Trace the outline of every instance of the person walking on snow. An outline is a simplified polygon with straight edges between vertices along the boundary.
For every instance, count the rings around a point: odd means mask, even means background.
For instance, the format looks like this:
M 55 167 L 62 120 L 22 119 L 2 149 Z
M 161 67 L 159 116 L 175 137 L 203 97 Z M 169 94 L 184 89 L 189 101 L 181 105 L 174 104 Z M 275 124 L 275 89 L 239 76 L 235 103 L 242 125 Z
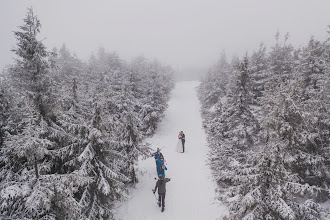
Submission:
M 159 159 L 164 162 L 165 161 L 164 158 L 163 154 L 159 151 L 162 149 L 157 148 L 157 151 L 151 155 L 155 158 L 156 165 L 157 167 L 157 162 Z
M 179 136 L 179 139 L 181 139 L 182 143 L 183 154 L 185 150 L 185 133 L 184 135 L 183 131 L 180 132 L 181 138 Z
M 158 159 L 156 163 L 157 165 L 157 167 L 156 168 L 158 177 L 165 177 L 165 170 L 167 170 L 167 168 L 162 160 Z
M 161 211 L 163 212 L 165 207 L 165 203 L 166 187 L 166 183 L 170 181 L 171 179 L 169 178 L 159 177 L 158 181 L 156 183 L 155 189 L 152 190 L 155 195 L 155 193 L 158 188 L 158 203 L 159 207 L 162 207 Z

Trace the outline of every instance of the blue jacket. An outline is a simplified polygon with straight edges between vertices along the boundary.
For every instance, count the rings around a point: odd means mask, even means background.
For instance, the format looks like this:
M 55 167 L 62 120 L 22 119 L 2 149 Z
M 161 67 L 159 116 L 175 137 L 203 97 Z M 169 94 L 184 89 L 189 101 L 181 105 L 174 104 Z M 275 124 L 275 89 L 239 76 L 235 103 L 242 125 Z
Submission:
M 167 170 L 167 167 L 163 164 L 161 160 L 157 160 L 157 172 L 158 176 L 165 176 L 165 170 Z
M 161 152 L 157 153 L 159 152 L 156 152 L 154 158 L 156 159 L 154 160 L 162 159 L 163 161 L 164 158 Z

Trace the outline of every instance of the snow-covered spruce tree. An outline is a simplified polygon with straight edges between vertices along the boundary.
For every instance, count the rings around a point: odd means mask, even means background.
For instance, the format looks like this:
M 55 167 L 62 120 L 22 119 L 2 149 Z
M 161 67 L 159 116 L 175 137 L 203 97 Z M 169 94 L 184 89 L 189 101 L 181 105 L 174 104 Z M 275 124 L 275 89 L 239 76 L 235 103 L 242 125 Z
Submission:
M 286 169 L 284 158 L 287 154 L 283 148 L 286 144 L 276 139 L 269 138 L 269 143 L 266 144 L 263 151 L 259 151 L 250 155 L 250 162 L 236 168 L 232 181 L 237 186 L 232 188 L 231 195 L 234 197 L 230 199 L 230 215 L 229 219 L 242 219 L 246 220 L 263 219 L 286 219 L 319 219 L 319 206 L 309 198 L 302 203 L 296 199 L 296 195 L 303 195 L 307 193 L 312 194 L 318 190 L 308 185 L 303 185 L 299 183 L 299 177 Z
M 295 149 L 300 149 L 302 153 L 296 153 L 295 158 L 291 165 L 296 173 L 306 182 L 310 184 L 322 187 L 327 190 L 329 183 L 329 153 L 329 146 L 328 141 L 330 124 L 326 121 L 329 116 L 329 93 L 326 92 L 330 77 L 326 70 L 326 46 L 312 38 L 305 49 L 303 48 L 299 64 L 294 73 L 296 81 L 292 84 L 291 91 L 287 91 L 287 96 L 292 106 L 291 108 L 295 110 L 296 117 L 295 122 L 295 130 L 300 136 L 295 142 L 300 146 Z M 322 201 L 326 200 L 328 192 L 318 193 L 317 201 Z
M 73 79 L 77 79 L 85 70 L 86 69 L 86 65 L 80 60 L 79 60 L 75 54 L 72 55 L 70 51 L 67 48 L 65 44 L 63 44 L 61 48 L 57 51 L 56 47 L 54 50 L 55 50 L 57 55 L 54 59 L 55 63 L 57 67 L 55 72 L 54 75 L 54 79 L 55 79 L 57 83 L 61 85 L 61 87 L 71 87 L 71 85 L 73 81 Z M 64 88 L 67 89 L 69 88 Z
M 207 133 L 209 133 L 208 138 L 208 142 L 211 147 L 211 152 L 220 152 L 220 148 L 224 154 L 232 156 L 230 147 L 225 145 L 222 132 L 219 128 L 222 126 L 221 122 L 221 118 L 223 107 L 226 104 L 229 84 L 229 77 L 233 70 L 233 69 L 227 62 L 224 52 L 217 63 L 209 69 L 202 81 L 199 87 L 198 92 L 199 99 L 202 104 L 203 125 L 206 129 Z M 213 166 L 214 173 L 217 175 L 216 179 L 220 179 L 219 175 L 221 175 L 221 170 L 223 170 L 223 166 L 219 166 L 215 165 L 221 163 L 221 159 L 219 158 L 217 153 L 211 153 L 210 156 Z M 224 166 L 226 164 L 230 166 L 231 162 L 228 156 L 229 161 L 223 163 Z
M 271 48 L 273 49 L 269 52 L 268 59 L 269 68 L 268 72 L 269 74 L 264 84 L 264 93 L 270 94 L 276 95 L 277 91 L 279 90 L 279 86 L 283 84 L 289 84 L 292 79 L 292 75 L 295 64 L 296 58 L 294 55 L 294 48 L 289 44 L 287 42 L 289 38 L 289 34 L 287 33 L 282 44 L 279 42 L 280 38 L 279 32 L 277 32 L 275 38 L 276 36 L 276 44 Z
M 80 91 L 79 92 L 85 95 L 87 93 L 86 89 L 83 93 L 84 86 L 83 88 L 82 84 L 89 81 L 88 78 L 84 78 L 88 75 L 86 74 L 87 70 L 87 65 L 78 59 L 76 55 L 72 55 L 66 47 L 64 43 L 57 55 L 54 60 L 55 60 L 56 69 L 52 71 L 54 79 L 55 79 L 58 92 L 58 96 L 60 97 L 60 105 L 62 111 L 67 111 L 72 107 L 76 108 L 76 105 L 78 102 L 77 98 L 78 94 L 78 86 Z M 56 52 L 57 50 L 55 47 L 54 49 Z M 82 108 L 80 111 L 84 111 Z
M 142 56 L 138 56 L 131 60 L 131 61 L 128 65 L 128 69 L 131 71 L 130 76 L 132 84 L 131 83 L 133 93 L 135 98 L 136 98 L 140 101 L 139 106 L 140 110 L 142 107 L 142 101 L 145 97 L 146 90 L 145 85 L 148 79 L 146 78 L 148 77 L 147 70 L 147 66 L 149 61 L 144 57 Z
M 229 187 L 234 183 L 231 179 L 235 175 L 234 171 L 236 167 L 239 167 L 247 161 L 246 155 L 251 150 L 257 150 L 258 138 L 259 124 L 252 113 L 249 105 L 251 98 L 251 90 L 249 82 L 249 75 L 248 58 L 245 56 L 244 61 L 237 63 L 232 72 L 228 89 L 228 94 L 222 106 L 224 106 L 221 111 L 211 111 L 206 127 L 210 137 L 209 142 L 211 148 L 210 157 L 210 164 L 214 171 L 217 181 L 228 184 Z
M 232 73 L 229 85 L 229 89 L 225 105 L 226 107 L 222 111 L 220 122 L 222 137 L 223 138 L 231 142 L 235 151 L 244 150 L 242 151 L 248 150 L 255 144 L 256 140 L 256 135 L 259 130 L 259 124 L 252 113 L 249 104 L 252 98 L 250 77 L 249 75 L 250 71 L 249 66 L 248 59 L 247 55 L 242 62 L 236 64 Z
M 3 167 L 5 166 L 8 159 L 3 153 L 4 151 L 4 146 L 3 144 L 6 132 L 8 132 L 9 128 L 8 124 L 10 115 L 10 109 L 13 102 L 11 101 L 13 100 L 12 95 L 9 91 L 10 91 L 3 78 L 0 81 L 0 153 L 1 151 L 0 158 L 0 171 L 1 169 L 0 182 L 1 182 L 5 179 L 6 179 L 4 175 L 2 175 L 4 170 Z M 5 73 L 5 71 L 3 71 L 3 73 L 2 77 L 4 77 Z
M 45 47 L 41 41 L 37 40 L 37 35 L 40 31 L 40 23 L 37 17 L 33 13 L 32 9 L 29 9 L 23 25 L 20 31 L 14 32 L 18 42 L 16 48 L 12 49 L 18 57 L 14 66 L 10 71 L 12 87 L 15 95 L 15 102 L 10 112 L 9 121 L 11 128 L 6 134 L 4 144 L 1 150 L 1 154 L 6 160 L 5 166 L 1 168 L 2 179 L 0 189 L 1 214 L 14 217 L 25 218 L 41 218 L 54 219 L 58 216 L 55 210 L 56 197 L 60 197 L 64 198 L 61 202 L 68 208 L 62 212 L 75 219 L 79 217 L 79 210 L 77 202 L 73 198 L 74 191 L 71 186 L 76 183 L 75 175 L 57 175 L 55 167 L 57 153 L 59 149 L 57 141 L 65 136 L 59 128 L 55 126 L 54 119 L 54 115 L 56 100 L 54 94 L 54 85 L 49 73 L 53 65 L 50 59 L 50 53 L 46 51 Z
M 168 94 L 171 89 L 173 81 L 170 78 L 172 73 L 170 68 L 166 66 L 162 66 L 158 61 L 152 61 L 148 66 L 148 70 L 149 80 L 146 84 L 147 88 L 147 91 L 145 99 L 146 104 L 150 105 L 152 111 L 149 117 L 145 117 L 144 119 L 148 119 L 148 121 L 144 120 L 144 123 L 147 123 L 150 130 L 148 133 L 151 134 L 157 127 L 158 122 L 163 116 L 163 114 L 167 106 L 167 102 L 169 98 Z
M 174 86 L 173 75 L 173 71 L 171 67 L 163 65 L 157 61 L 150 61 L 143 59 L 145 58 L 140 57 L 131 64 L 131 66 L 134 70 L 136 67 L 136 72 L 141 80 L 140 83 L 141 84 L 140 89 L 142 92 L 139 98 L 139 103 L 140 109 L 139 116 L 142 121 L 142 126 L 141 131 L 146 135 L 152 135 L 157 127 L 158 123 L 163 116 L 164 112 L 166 108 L 169 97 L 170 92 Z
M 215 65 L 210 68 L 203 80 L 200 87 L 200 93 L 199 97 L 204 104 L 206 108 L 209 108 L 217 104 L 220 104 L 220 99 L 226 95 L 227 93 L 227 85 L 229 81 L 229 75 L 231 71 L 230 66 L 227 61 L 225 53 L 223 53 L 220 58 Z
M 253 104 L 257 104 L 258 106 L 259 100 L 257 100 L 261 97 L 264 91 L 265 84 L 268 79 L 269 75 L 269 69 L 268 64 L 269 60 L 267 58 L 266 49 L 265 45 L 261 44 L 260 45 L 259 50 L 253 53 L 250 60 L 250 71 L 252 91 L 253 96 L 252 99 Z
M 85 186 L 81 187 L 76 195 L 80 205 L 82 208 L 82 214 L 89 219 L 106 219 L 113 218 L 111 209 L 114 201 L 122 199 L 123 195 L 126 190 L 125 183 L 131 179 L 121 173 L 121 169 L 120 165 L 121 161 L 126 159 L 115 149 L 115 145 L 111 139 L 106 126 L 103 121 L 102 109 L 96 98 L 93 103 L 94 107 L 94 111 L 85 133 L 85 138 L 79 147 L 83 150 L 77 159 L 79 163 L 78 172 L 91 179 Z
M 311 38 L 307 46 L 308 47 L 303 48 L 300 54 L 300 58 L 298 70 L 299 70 L 300 74 L 298 77 L 303 78 L 303 86 L 306 92 L 304 99 L 309 99 L 308 94 L 321 91 L 324 87 L 324 80 L 326 80 L 327 68 L 327 63 L 326 44 Z
M 42 118 L 47 119 L 51 116 L 53 106 L 49 104 L 54 102 L 54 97 L 52 94 L 52 80 L 50 77 L 50 69 L 54 67 L 54 63 L 51 57 L 51 53 L 46 51 L 46 49 L 42 42 L 37 39 L 37 35 L 40 31 L 41 25 L 39 20 L 33 13 L 32 9 L 30 8 L 26 17 L 24 20 L 25 24 L 19 28 L 22 30 L 14 32 L 17 42 L 17 46 L 12 51 L 17 55 L 16 64 L 11 71 L 13 78 L 19 86 L 27 90 L 28 94 L 27 96 Z
M 43 44 L 35 38 L 40 29 L 40 23 L 36 16 L 34 16 L 32 9 L 29 9 L 27 16 L 24 20 L 25 25 L 20 27 L 21 31 L 14 32 L 18 42 L 17 47 L 13 50 L 18 56 L 15 67 L 11 70 L 13 77 L 20 87 L 27 91 L 27 97 L 21 100 L 21 112 L 22 116 L 19 129 L 16 134 L 7 136 L 5 143 L 6 146 L 3 152 L 11 159 L 12 166 L 5 167 L 9 169 L 13 166 L 14 170 L 7 170 L 12 176 L 6 180 L 2 181 L 2 183 L 13 181 L 17 182 L 17 188 L 23 188 L 19 185 L 25 185 L 27 192 L 22 191 L 13 195 L 13 199 L 4 193 L 9 190 L 6 185 L 2 185 L 2 191 L 3 195 L 9 198 L 2 197 L 2 203 L 7 205 L 5 213 L 10 215 L 20 214 L 26 207 L 30 206 L 30 217 L 41 217 L 47 213 L 45 205 L 50 204 L 49 196 L 45 196 L 44 207 L 32 207 L 25 201 L 21 201 L 17 209 L 10 210 L 11 203 L 17 204 L 17 200 L 21 200 L 22 193 L 33 195 L 34 191 L 34 184 L 38 185 L 39 174 L 42 169 L 38 162 L 44 160 L 46 155 L 51 155 L 50 151 L 48 150 L 53 143 L 43 137 L 46 133 L 47 125 L 45 118 L 48 118 L 46 107 L 47 88 L 45 88 L 47 82 L 49 82 L 47 78 L 47 73 L 50 66 L 47 59 L 48 55 Z M 22 181 L 27 178 L 29 179 L 30 185 Z M 18 161 L 24 164 L 13 164 Z M 42 166 L 47 165 L 47 160 L 46 163 L 42 163 Z M 21 175 L 22 170 L 25 175 Z
M 271 81 L 269 85 L 277 86 L 278 85 L 282 82 L 287 83 L 289 83 L 289 81 L 292 77 L 291 75 L 293 71 L 292 71 L 295 65 L 294 60 L 295 62 L 295 58 L 293 53 L 294 51 L 293 47 L 289 44 L 287 42 L 289 38 L 288 32 L 285 36 L 283 44 L 280 44 L 279 40 L 280 36 L 281 35 L 277 32 L 275 38 L 276 36 L 276 43 L 272 49 L 269 54 L 269 62 L 270 74 L 271 78 L 270 81 Z
M 112 116 L 112 120 L 111 124 L 113 137 L 112 137 L 116 142 L 115 148 L 125 157 L 125 161 L 122 161 L 122 172 L 129 176 L 133 183 L 137 181 L 137 179 L 134 166 L 137 162 L 138 156 L 145 153 L 142 146 L 140 146 L 141 140 L 143 139 L 143 135 L 141 132 L 139 127 L 142 126 L 140 118 L 138 116 L 138 102 L 133 93 L 132 86 L 133 82 L 131 81 L 132 77 L 132 71 L 122 69 L 123 72 L 117 72 L 112 75 L 111 84 L 115 89 L 113 89 L 111 99 L 109 100 L 111 107 Z
M 263 102 L 263 108 L 265 111 L 267 116 L 263 121 L 264 126 L 269 132 L 274 143 L 280 143 L 278 149 L 282 154 L 281 158 L 283 165 L 287 172 L 296 175 L 297 179 L 294 185 L 289 188 L 290 191 L 286 193 L 287 196 L 291 194 L 295 202 L 297 202 L 296 196 L 304 197 L 308 191 L 305 189 L 313 189 L 306 182 L 304 179 L 304 175 L 301 175 L 301 171 L 310 170 L 308 171 L 324 175 L 324 168 L 322 164 L 324 161 L 323 156 L 318 154 L 319 153 L 314 154 L 312 149 L 308 150 L 306 146 L 314 143 L 318 138 L 311 131 L 310 126 L 306 120 L 299 106 L 299 100 L 297 90 L 297 83 L 294 82 L 289 85 L 285 84 L 281 84 L 276 95 L 266 96 Z M 306 200 L 305 203 L 297 204 L 294 213 L 297 219 L 316 219 L 312 216 L 317 216 L 319 211 L 316 203 L 311 200 Z M 288 181 L 285 186 L 292 183 L 292 181 Z M 311 193 L 317 193 L 318 191 L 308 192 Z M 316 148 L 315 144 L 312 148 Z
M 8 119 L 9 115 L 9 111 L 12 97 L 10 96 L 9 89 L 5 84 L 3 80 L 0 80 L 0 147 L 2 147 L 3 143 L 3 141 L 7 127 Z

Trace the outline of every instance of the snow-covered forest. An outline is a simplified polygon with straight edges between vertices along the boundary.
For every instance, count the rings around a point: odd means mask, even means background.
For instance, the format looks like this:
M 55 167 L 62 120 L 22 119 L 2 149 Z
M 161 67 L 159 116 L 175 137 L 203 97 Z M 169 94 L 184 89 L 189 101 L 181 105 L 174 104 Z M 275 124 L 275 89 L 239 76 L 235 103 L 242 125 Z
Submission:
M 277 10 L 290 9 L 290 16 L 281 18 L 295 27 L 293 15 L 300 19 L 307 16 L 306 31 L 318 29 L 315 13 L 321 13 L 320 4 L 305 4 L 305 10 L 314 12 L 307 15 L 306 11 L 291 13 L 298 3 L 284 1 L 269 10 L 261 0 L 253 12 L 249 1 L 240 1 L 240 8 L 225 1 L 214 2 L 156 3 L 152 1 L 125 3 L 82 1 L 80 12 L 74 3 L 63 1 L 59 3 L 35 1 L 35 5 L 42 4 L 38 9 L 48 23 L 44 30 L 31 6 L 17 29 L 12 30 L 12 38 L 16 41 L 11 50 L 14 61 L 1 70 L 0 79 L 0 219 L 157 219 L 288 220 L 330 220 L 330 25 L 326 41 L 314 37 L 308 38 L 302 46 L 294 46 L 289 34 L 276 33 L 273 46 L 262 44 L 252 52 L 230 58 L 223 52 L 215 64 L 207 68 L 211 62 L 214 48 L 221 49 L 220 43 L 234 50 L 252 44 L 256 35 L 237 36 L 249 30 L 257 34 L 281 25 Z M 157 203 L 157 195 L 151 191 L 157 179 L 154 155 L 156 148 L 162 149 L 167 177 L 171 179 L 167 188 L 166 209 L 161 212 Z M 84 60 L 77 56 L 70 45 L 60 40 L 72 38 L 89 53 L 89 40 L 101 45 Z M 157 60 L 139 56 L 131 59 L 107 49 L 112 44 L 129 54 L 139 54 L 141 46 L 148 54 L 155 53 L 176 68 Z M 179 144 L 178 133 L 182 129 L 185 133 L 185 152 L 178 153 L 174 148 Z M 48 4 L 63 9 L 63 21 L 58 16 L 60 12 L 47 16 Z M 60 46 L 48 49 L 43 31 L 47 29 L 53 38 L 47 42 Z M 65 22 L 69 23 L 66 28 L 48 27 Z M 16 10 L 16 5 L 8 2 L 2 5 Z M 8 19 L 19 15 L 8 10 Z M 202 75 L 201 82 L 187 80 L 195 80 Z M 82 27 L 82 32 L 72 33 Z M 73 17 L 72 10 L 79 11 Z M 264 26 L 258 21 L 264 19 Z
M 330 40 L 322 42 L 311 38 L 307 45 L 296 49 L 288 43 L 289 34 L 282 37 L 276 33 L 276 44 L 267 50 L 265 45 L 261 44 L 251 56 L 247 54 L 243 57 L 234 57 L 229 63 L 224 53 L 215 65 L 211 67 L 205 76 L 199 89 L 199 97 L 202 103 L 203 125 L 207 131 L 210 150 L 209 156 L 212 169 L 218 184 L 220 199 L 228 205 L 230 213 L 228 219 L 246 220 L 261 219 L 284 219 L 288 220 L 299 219 L 329 219 L 329 202 L 330 166 L 330 148 L 329 144 L 330 120 Z
M 88 62 L 82 61 L 64 45 L 59 49 L 54 48 L 51 53 L 38 37 L 42 27 L 37 16 L 29 9 L 23 23 L 14 33 L 18 43 L 12 47 L 15 55 L 15 64 L 4 70 L 0 86 L 0 194 L 0 215 L 20 219 L 112 219 L 112 206 L 114 202 L 124 199 L 130 185 L 138 181 L 134 168 L 139 157 L 148 156 L 151 148 L 141 142 L 147 137 L 153 134 L 166 109 L 170 91 L 173 87 L 173 69 L 156 61 L 151 61 L 139 56 L 129 62 L 123 60 L 115 53 L 110 53 L 100 46 L 96 55 L 91 55 Z

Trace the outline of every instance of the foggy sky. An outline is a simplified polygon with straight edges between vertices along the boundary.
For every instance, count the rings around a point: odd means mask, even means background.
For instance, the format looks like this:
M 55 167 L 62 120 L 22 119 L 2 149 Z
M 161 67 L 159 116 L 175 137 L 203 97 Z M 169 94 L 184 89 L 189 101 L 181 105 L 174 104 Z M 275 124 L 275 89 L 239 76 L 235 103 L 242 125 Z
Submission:
M 0 0 L 0 69 L 13 62 L 14 54 L 10 51 L 16 43 L 13 32 L 18 30 L 18 26 L 23 25 L 23 19 L 27 12 L 27 7 L 32 6 L 42 25 L 40 39 L 45 39 L 44 43 L 50 51 L 54 47 L 60 48 L 64 42 L 69 50 L 76 53 L 79 58 L 86 60 L 92 52 L 96 53 L 99 46 L 103 46 L 109 52 L 115 51 L 124 59 L 129 59 L 136 56 L 143 55 L 148 58 L 156 58 L 162 62 L 172 65 L 177 70 L 188 68 L 207 68 L 219 58 L 221 52 L 225 51 L 228 57 L 235 55 L 242 56 L 246 51 L 250 53 L 258 49 L 259 43 L 264 42 L 269 49 L 275 42 L 275 34 L 278 30 L 283 37 L 287 31 L 291 37 L 289 42 L 296 46 L 305 45 L 313 34 L 316 39 L 324 40 L 330 36 L 327 32 L 330 24 L 330 0 L 205 0 L 73 0 Z

